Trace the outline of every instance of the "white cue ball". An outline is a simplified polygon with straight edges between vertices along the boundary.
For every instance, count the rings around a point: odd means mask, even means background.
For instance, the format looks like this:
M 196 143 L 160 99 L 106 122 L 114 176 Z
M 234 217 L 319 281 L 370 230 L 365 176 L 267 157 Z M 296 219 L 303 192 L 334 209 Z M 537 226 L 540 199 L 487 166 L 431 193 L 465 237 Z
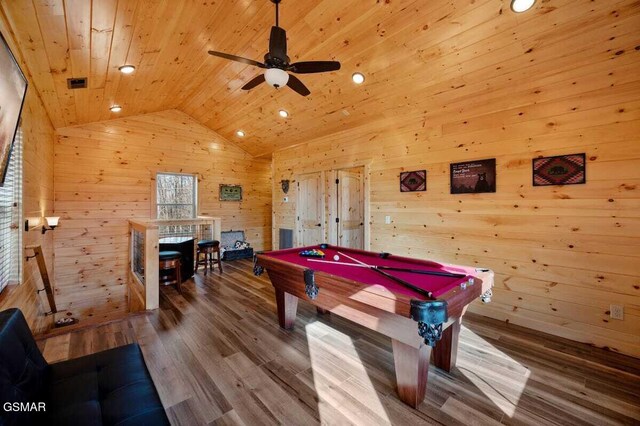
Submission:
M 334 255 L 333 257 L 334 261 L 338 261 L 340 259 L 339 255 Z

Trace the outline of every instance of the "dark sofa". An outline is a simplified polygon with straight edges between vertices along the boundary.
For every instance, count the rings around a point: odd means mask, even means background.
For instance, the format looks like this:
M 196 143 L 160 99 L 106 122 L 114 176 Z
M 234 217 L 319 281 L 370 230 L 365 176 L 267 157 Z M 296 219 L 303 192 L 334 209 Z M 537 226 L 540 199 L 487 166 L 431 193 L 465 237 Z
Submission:
M 21 311 L 16 308 L 0 312 L 0 426 L 27 425 L 116 425 L 120 426 L 139 425 L 168 425 L 169 422 L 138 345 L 132 344 L 63 362 L 48 364 L 40 352 Z M 19 411 L 21 402 L 24 411 Z

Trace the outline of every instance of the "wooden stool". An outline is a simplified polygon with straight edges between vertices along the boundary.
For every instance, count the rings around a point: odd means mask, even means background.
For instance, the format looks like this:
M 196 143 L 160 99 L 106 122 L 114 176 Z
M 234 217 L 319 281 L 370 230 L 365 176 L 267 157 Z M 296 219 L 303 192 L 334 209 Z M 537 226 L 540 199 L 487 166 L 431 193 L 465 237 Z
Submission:
M 180 252 L 176 251 L 161 251 L 159 254 L 160 283 L 164 285 L 170 285 L 175 284 L 178 292 L 182 294 L 181 285 L 182 281 L 181 276 L 181 260 L 182 256 Z
M 220 245 L 219 241 L 215 240 L 202 240 L 198 242 L 197 247 L 196 264 L 195 271 L 197 274 L 198 266 L 200 265 L 204 265 L 204 275 L 208 274 L 207 273 L 207 266 L 209 266 L 209 269 L 213 271 L 213 264 L 214 262 L 213 253 L 217 253 L 216 261 L 218 265 L 220 272 L 223 272 L 221 261 L 220 249 Z M 203 259 L 201 259 L 201 255 L 205 255 Z M 207 260 L 207 254 L 210 257 Z

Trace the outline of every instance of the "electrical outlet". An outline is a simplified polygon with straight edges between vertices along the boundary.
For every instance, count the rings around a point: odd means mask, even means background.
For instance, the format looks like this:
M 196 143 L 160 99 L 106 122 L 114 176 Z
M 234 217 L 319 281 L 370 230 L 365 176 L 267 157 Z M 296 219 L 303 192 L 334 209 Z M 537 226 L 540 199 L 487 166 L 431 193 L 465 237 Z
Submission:
M 624 309 L 622 305 L 617 305 L 611 304 L 610 307 L 610 318 L 612 319 L 623 320 L 624 318 Z
M 385 224 L 391 224 L 391 216 L 387 216 L 389 215 L 385 216 Z

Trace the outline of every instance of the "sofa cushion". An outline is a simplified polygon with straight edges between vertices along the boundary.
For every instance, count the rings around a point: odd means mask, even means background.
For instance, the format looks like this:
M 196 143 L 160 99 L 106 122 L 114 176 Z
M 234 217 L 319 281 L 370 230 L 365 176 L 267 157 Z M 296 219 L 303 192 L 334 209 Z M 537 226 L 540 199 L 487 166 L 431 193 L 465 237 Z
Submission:
M 48 366 L 36 344 L 31 332 L 21 311 L 17 309 L 8 309 L 0 313 L 0 401 L 15 403 L 40 402 L 46 385 L 46 373 Z M 30 424 L 37 413 L 26 411 L 2 411 L 0 418 L 0 424 L 8 426 Z
M 81 424 L 124 425 L 128 424 L 145 425 L 164 425 L 169 424 L 163 407 L 147 369 L 139 345 L 131 344 L 79 358 L 50 365 L 50 378 L 47 399 L 48 418 L 55 424 Z

